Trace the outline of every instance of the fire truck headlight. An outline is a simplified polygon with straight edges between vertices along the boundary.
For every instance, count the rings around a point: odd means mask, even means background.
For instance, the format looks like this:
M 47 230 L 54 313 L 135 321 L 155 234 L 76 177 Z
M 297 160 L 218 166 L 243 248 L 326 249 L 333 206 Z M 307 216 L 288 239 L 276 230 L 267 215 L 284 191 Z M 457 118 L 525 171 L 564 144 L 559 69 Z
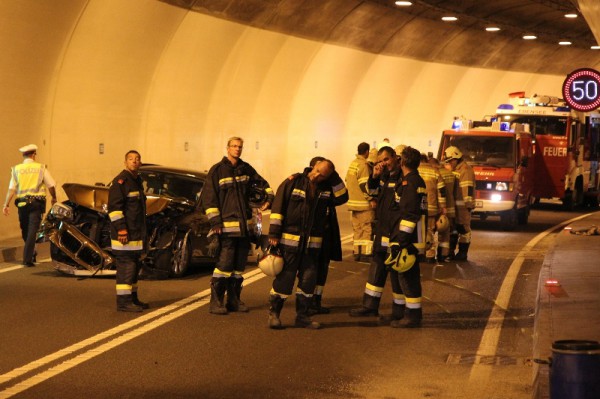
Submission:
M 494 202 L 499 202 L 503 199 L 502 198 L 501 194 L 492 194 L 491 197 L 491 201 Z
M 497 181 L 495 190 L 498 191 L 506 191 L 508 188 L 508 184 L 505 182 L 498 182 Z

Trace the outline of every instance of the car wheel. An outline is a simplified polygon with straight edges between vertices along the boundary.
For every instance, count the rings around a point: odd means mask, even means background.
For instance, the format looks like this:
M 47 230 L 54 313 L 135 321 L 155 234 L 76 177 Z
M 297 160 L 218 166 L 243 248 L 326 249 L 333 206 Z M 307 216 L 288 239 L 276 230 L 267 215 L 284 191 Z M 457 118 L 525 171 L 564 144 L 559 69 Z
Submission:
M 156 258 L 156 267 L 161 270 L 168 271 L 170 277 L 182 277 L 188 270 L 191 259 L 191 245 L 187 235 L 188 234 L 182 235 L 176 237 L 171 248 L 160 251 Z

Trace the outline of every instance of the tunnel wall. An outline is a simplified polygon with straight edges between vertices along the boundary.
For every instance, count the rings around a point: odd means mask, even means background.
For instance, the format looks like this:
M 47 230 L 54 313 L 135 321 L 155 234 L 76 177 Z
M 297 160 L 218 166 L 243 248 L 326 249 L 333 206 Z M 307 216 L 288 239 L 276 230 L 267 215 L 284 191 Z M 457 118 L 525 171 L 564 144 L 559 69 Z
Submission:
M 559 95 L 563 76 L 473 68 L 378 55 L 262 30 L 192 12 L 153 0 L 21 0 L 0 2 L 0 45 L 5 54 L 0 60 L 0 124 L 3 130 L 0 187 L 8 187 L 10 167 L 22 160 L 17 148 L 29 143 L 39 144 L 38 160 L 47 164 L 59 186 L 65 182 L 107 182 L 122 169 L 124 153 L 131 148 L 141 151 L 143 161 L 204 170 L 222 158 L 227 138 L 236 134 L 246 139 L 243 156 L 275 187 L 288 175 L 302 169 L 315 154 L 331 158 L 343 176 L 359 144 L 362 140 L 374 145 L 389 136 L 392 145 L 409 144 L 425 152 L 437 150 L 441 130 L 450 126 L 453 117 L 463 115 L 474 120 L 490 113 L 514 91 Z M 14 205 L 11 216 L 2 219 L 0 238 L 20 235 Z M 66 197 L 59 188 L 59 201 Z

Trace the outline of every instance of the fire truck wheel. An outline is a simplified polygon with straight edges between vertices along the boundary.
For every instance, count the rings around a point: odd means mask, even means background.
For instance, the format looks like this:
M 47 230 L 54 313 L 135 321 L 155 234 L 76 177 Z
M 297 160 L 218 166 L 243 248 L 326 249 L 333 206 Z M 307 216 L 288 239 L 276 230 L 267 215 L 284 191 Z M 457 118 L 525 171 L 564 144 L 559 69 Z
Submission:
M 503 230 L 507 231 L 511 231 L 515 229 L 516 228 L 518 223 L 518 218 L 517 211 L 514 207 L 513 209 L 506 211 L 502 212 L 500 215 L 500 219 L 501 225 Z

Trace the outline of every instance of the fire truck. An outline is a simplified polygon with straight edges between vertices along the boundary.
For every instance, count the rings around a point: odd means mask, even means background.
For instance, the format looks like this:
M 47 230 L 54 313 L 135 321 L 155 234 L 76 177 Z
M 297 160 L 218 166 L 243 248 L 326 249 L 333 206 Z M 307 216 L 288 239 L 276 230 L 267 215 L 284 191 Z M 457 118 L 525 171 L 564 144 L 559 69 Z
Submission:
M 484 219 L 492 215 L 499 216 L 504 230 L 512 230 L 519 224 L 527 224 L 531 205 L 541 199 L 560 198 L 567 210 L 585 204 L 597 206 L 599 189 L 598 178 L 598 161 L 600 153 L 600 113 L 585 114 L 573 111 L 559 98 L 548 96 L 525 97 L 525 92 L 510 93 L 510 103 L 500 104 L 495 115 L 488 116 L 482 121 L 473 122 L 462 119 L 456 119 L 452 130 L 443 131 L 439 155 L 450 145 L 457 146 L 474 169 L 476 178 L 474 215 Z

